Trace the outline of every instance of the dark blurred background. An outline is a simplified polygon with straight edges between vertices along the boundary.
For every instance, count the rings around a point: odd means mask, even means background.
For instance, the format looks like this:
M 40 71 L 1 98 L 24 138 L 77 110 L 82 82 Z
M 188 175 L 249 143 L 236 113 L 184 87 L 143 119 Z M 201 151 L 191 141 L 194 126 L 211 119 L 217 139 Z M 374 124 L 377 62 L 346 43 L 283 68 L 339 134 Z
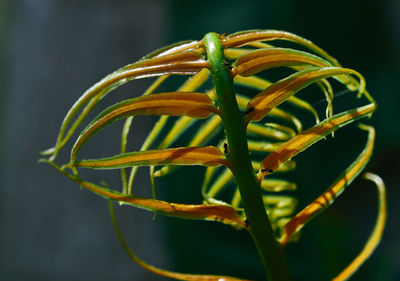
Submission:
M 145 1 L 111 0 L 0 0 L 0 134 L 0 280 L 163 280 L 130 261 L 117 240 L 109 218 L 107 201 L 79 188 L 47 165 L 37 163 L 39 151 L 53 146 L 63 115 L 84 90 L 110 72 L 160 47 L 180 40 L 199 39 L 208 31 L 228 33 L 249 29 L 281 29 L 298 34 L 315 42 L 337 58 L 343 65 L 357 70 L 365 76 L 368 89 L 377 100 L 379 108 L 370 122 L 377 127 L 377 140 L 375 154 L 366 170 L 380 174 L 387 184 L 388 206 L 388 221 L 381 245 L 351 280 L 400 280 L 400 242 L 398 238 L 400 214 L 399 200 L 400 186 L 400 130 L 398 112 L 400 105 L 400 55 L 397 51 L 400 47 L 400 4 L 399 0 L 273 1 L 176 1 L 149 0 Z M 263 267 L 247 234 L 216 223 L 179 220 L 158 216 L 153 220 L 150 212 L 123 207 L 117 213 L 129 243 L 140 257 L 160 267 L 189 272 L 230 274 L 258 280 L 264 280 Z M 331 208 L 304 228 L 303 235 L 298 243 L 288 245 L 286 252 L 294 280 L 330 280 L 358 254 L 372 229 L 376 216 L 376 192 L 372 184 L 357 179 Z M 299 209 L 303 207 L 324 190 L 361 150 L 365 142 L 365 133 L 354 133 L 354 126 L 337 133 L 335 144 L 326 149 L 323 142 L 298 157 L 298 168 L 292 176 L 298 184 Z M 159 193 L 162 198 L 177 202 L 198 202 L 200 193 L 196 184 L 191 185 L 190 178 L 199 183 L 201 175 L 191 168 L 160 181 Z M 108 134 L 101 134 L 101 142 L 94 143 L 86 149 L 109 155 L 117 150 L 121 124 L 112 127 Z M 151 125 L 152 118 L 144 118 L 134 125 L 129 150 L 137 149 Z M 124 87 L 107 101 L 112 103 L 126 96 L 138 96 L 150 82 L 143 80 Z M 150 195 L 145 173 L 140 175 L 134 189 L 137 194 Z

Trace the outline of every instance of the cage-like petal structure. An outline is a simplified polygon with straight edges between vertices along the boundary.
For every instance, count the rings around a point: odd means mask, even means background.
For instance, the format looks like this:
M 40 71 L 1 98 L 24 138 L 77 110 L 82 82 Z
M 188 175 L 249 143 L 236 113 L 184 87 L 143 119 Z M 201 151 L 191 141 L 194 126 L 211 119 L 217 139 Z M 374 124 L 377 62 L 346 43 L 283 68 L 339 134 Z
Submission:
M 146 56 L 141 60 L 118 69 L 88 89 L 72 106 L 63 120 L 55 146 L 42 153 L 50 158 L 46 161 L 63 174 L 83 187 L 110 200 L 167 215 L 190 219 L 201 219 L 217 221 L 231 225 L 239 229 L 248 229 L 249 225 L 242 204 L 241 195 L 234 181 L 235 175 L 230 162 L 231 149 L 225 137 L 221 109 L 210 75 L 211 68 L 204 39 L 199 41 L 188 41 L 174 44 L 158 50 Z M 292 194 L 297 188 L 296 183 L 284 179 L 284 174 L 294 170 L 296 165 L 292 158 L 347 124 L 372 114 L 376 108 L 375 102 L 366 89 L 364 78 L 357 71 L 343 67 L 329 54 L 309 40 L 287 32 L 272 30 L 251 30 L 218 37 L 223 48 L 225 64 L 233 80 L 236 100 L 243 117 L 247 132 L 247 143 L 254 171 L 257 175 L 264 205 L 277 239 L 282 247 L 296 239 L 301 228 L 314 217 L 332 204 L 351 182 L 364 169 L 372 154 L 375 132 L 371 126 L 360 125 L 360 129 L 368 131 L 368 140 L 365 148 L 360 155 L 327 190 L 296 215 L 297 198 Z M 138 166 L 150 166 L 150 181 L 154 184 L 156 178 L 171 174 L 182 165 L 198 165 L 207 166 L 200 192 L 203 204 L 181 204 L 161 201 L 154 198 L 141 198 L 133 195 L 133 185 Z M 54 162 L 58 153 L 86 121 L 88 114 L 98 106 L 98 102 L 120 86 L 136 79 L 146 79 L 156 77 L 152 85 L 139 97 L 122 101 L 107 108 L 81 130 L 71 150 L 70 162 L 60 167 Z M 121 141 L 121 150 L 114 155 L 95 159 L 79 159 L 79 152 L 92 137 L 112 123 L 121 119 L 125 120 Z M 380 241 L 386 217 L 385 197 L 383 184 L 376 175 L 368 174 L 366 178 L 376 182 L 379 193 L 379 214 L 375 228 L 365 248 L 352 264 L 334 280 L 347 280 L 370 254 Z M 134 261 L 151 271 L 164 276 L 180 280 L 243 280 L 225 276 L 181 274 L 159 269 L 144 262 L 135 255 L 126 244 L 119 229 L 111 202 L 110 209 L 117 233 L 125 249 Z M 127 151 L 128 137 L 134 118 L 139 115 L 155 115 L 160 116 L 139 151 Z M 103 169 L 120 169 L 122 181 L 120 190 L 107 188 L 81 179 L 78 172 L 80 168 Z M 335 98 L 333 83 L 339 84 L 350 93 L 355 92 L 365 105 L 351 106 L 336 114 L 333 102 Z M 325 114 L 321 114 L 302 94 L 312 84 L 316 85 L 326 103 Z M 176 75 L 189 76 L 181 86 L 168 92 L 157 90 Z M 315 119 L 316 125 L 306 125 L 290 108 L 309 114 Z M 268 80 L 266 76 L 271 69 L 284 69 L 283 73 L 291 73 L 276 81 Z M 280 40 L 289 41 L 303 50 L 279 47 Z M 194 132 L 189 140 L 184 136 L 189 129 Z M 178 141 L 188 145 L 175 147 Z M 128 177 L 127 168 L 131 169 Z M 227 193 L 232 197 L 227 200 Z

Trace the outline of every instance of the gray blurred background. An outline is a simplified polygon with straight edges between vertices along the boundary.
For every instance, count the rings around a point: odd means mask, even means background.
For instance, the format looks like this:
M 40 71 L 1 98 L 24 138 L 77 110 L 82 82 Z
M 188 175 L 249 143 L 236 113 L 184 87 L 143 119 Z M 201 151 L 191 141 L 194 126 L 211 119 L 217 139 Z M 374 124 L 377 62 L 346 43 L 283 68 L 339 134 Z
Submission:
M 160 47 L 180 40 L 199 39 L 208 31 L 227 33 L 249 29 L 284 29 L 312 40 L 337 58 L 343 65 L 356 69 L 366 77 L 368 89 L 378 101 L 379 109 L 370 122 L 377 127 L 377 144 L 374 157 L 366 169 L 382 176 L 387 186 L 389 215 L 382 243 L 374 254 L 351 280 L 400 280 L 399 202 L 400 196 L 400 130 L 398 109 L 400 105 L 399 80 L 400 74 L 400 2 L 396 0 L 276 1 L 177 1 L 149 0 L 145 1 L 111 0 L 0 0 L 0 156 L 0 280 L 165 280 L 135 265 L 123 251 L 112 228 L 106 201 L 78 187 L 46 164 L 37 164 L 40 151 L 54 145 L 59 126 L 67 110 L 85 89 L 112 71 Z M 215 223 L 177 220 L 158 216 L 153 220 L 151 213 L 125 207 L 117 211 L 129 244 L 140 257 L 160 267 L 189 272 L 230 274 L 260 280 L 264 278 L 262 266 L 254 247 L 246 234 Z M 371 185 L 357 179 L 331 209 L 316 219 L 305 228 L 300 242 L 287 246 L 288 263 L 295 280 L 330 280 L 359 252 L 373 226 L 376 215 L 376 193 Z M 322 143 L 297 159 L 299 166 L 294 175 L 299 186 L 299 209 L 325 189 L 359 152 L 365 141 L 365 135 L 354 135 L 349 128 L 333 148 L 324 150 Z M 199 202 L 200 191 L 189 185 L 190 179 L 199 182 L 201 177 L 195 169 L 189 169 L 160 182 L 160 197 L 176 202 Z M 100 150 L 104 155 L 112 155 L 118 148 L 121 124 L 117 124 L 88 147 L 88 153 Z M 112 103 L 129 96 L 138 96 L 150 82 L 143 79 L 124 87 L 106 101 Z M 136 150 L 154 119 L 144 118 L 134 124 L 134 134 L 129 149 Z M 134 190 L 139 194 L 150 195 L 145 172 L 140 174 Z M 102 180 L 103 174 L 91 174 L 87 176 Z M 119 177 L 113 173 L 110 184 Z M 69 156 L 66 151 L 59 159 Z

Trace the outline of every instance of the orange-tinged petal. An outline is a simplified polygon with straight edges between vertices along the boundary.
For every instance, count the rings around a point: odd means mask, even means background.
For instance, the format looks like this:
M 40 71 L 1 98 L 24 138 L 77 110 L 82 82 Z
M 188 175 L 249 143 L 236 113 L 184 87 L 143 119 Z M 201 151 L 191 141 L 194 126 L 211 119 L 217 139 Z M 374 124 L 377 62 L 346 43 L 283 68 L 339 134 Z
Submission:
M 348 124 L 353 121 L 366 116 L 374 111 L 376 108 L 376 104 L 370 104 L 365 106 L 338 114 L 302 132 L 285 143 L 266 157 L 261 164 L 261 171 L 259 174 L 259 179 L 262 179 L 266 174 L 274 171 L 290 159 L 327 135 L 335 130 Z
M 124 153 L 116 155 L 111 157 L 99 159 L 82 160 L 68 164 L 66 167 L 101 169 L 116 169 L 137 166 L 173 165 L 193 165 L 216 166 L 224 165 L 229 167 L 229 163 L 222 152 L 217 147 L 211 146 L 204 147 L 190 147 L 172 148 L 160 150 L 153 150 Z
M 298 232 L 305 224 L 328 207 L 333 204 L 334 201 L 359 174 L 365 167 L 369 161 L 373 151 L 375 135 L 375 131 L 373 127 L 361 125 L 361 128 L 369 131 L 368 141 L 364 149 L 357 158 L 338 178 L 327 190 L 290 220 L 285 226 L 282 232 L 282 236 L 280 239 L 281 244 L 284 245 L 288 242 L 293 234 Z
M 297 35 L 288 32 L 275 30 L 250 30 L 231 34 L 229 35 L 222 40 L 223 47 L 239 47 L 248 44 L 252 42 L 262 41 L 283 40 L 291 41 L 297 43 L 306 47 L 312 50 L 332 63 L 333 65 L 340 66 L 336 59 L 335 59 L 322 49 L 309 40 L 303 38 Z
M 174 63 L 177 63 L 187 61 L 194 61 L 201 60 L 202 58 L 201 54 L 191 51 L 184 51 L 180 52 L 171 54 L 165 54 L 161 56 L 158 56 L 147 59 L 145 59 L 131 65 L 132 67 L 129 66 L 125 66 L 124 69 L 129 69 L 133 67 L 137 67 L 137 66 L 144 67 L 158 65 Z
M 264 91 L 268 87 L 272 85 L 273 83 L 259 77 L 255 76 L 243 77 L 239 75 L 234 77 L 234 82 L 237 84 L 252 88 L 257 90 Z M 318 114 L 315 110 L 309 103 L 294 96 L 290 96 L 286 101 L 297 107 L 307 111 L 311 113 L 315 116 L 317 123 L 319 123 L 319 119 Z M 270 112 L 270 114 L 274 114 L 278 117 L 282 116 L 284 119 L 289 119 L 295 124 L 298 129 L 298 131 L 302 131 L 302 126 L 300 121 L 292 115 L 291 115 L 286 112 L 284 112 L 285 118 L 281 114 L 283 111 L 275 106 Z M 238 99 L 239 106 L 243 106 L 241 104 Z M 246 103 L 245 108 L 248 103 L 248 99 Z
M 175 203 L 171 203 L 154 199 L 129 195 L 110 189 L 85 181 L 76 176 L 69 174 L 63 169 L 57 166 L 56 164 L 45 159 L 41 160 L 51 165 L 64 175 L 77 183 L 81 186 L 107 199 L 110 199 L 144 209 L 158 212 L 168 216 L 178 217 L 190 219 L 201 219 L 220 222 L 232 225 L 236 227 L 245 227 L 245 224 L 237 212 L 232 208 L 228 206 L 208 205 L 181 204 Z
M 183 41 L 171 44 L 167 46 L 165 46 L 151 53 L 146 55 L 143 59 L 149 59 L 164 56 L 181 52 L 186 51 L 194 51 L 200 53 L 201 53 L 203 49 L 201 41 L 193 41 L 189 40 L 187 41 Z
M 293 115 L 287 112 L 276 107 L 270 111 L 269 114 L 270 117 L 274 117 L 285 120 L 289 122 L 294 123 L 293 124 L 299 132 L 300 131 L 302 130 L 302 125 L 300 121 Z M 238 105 L 240 109 L 245 109 L 248 104 L 248 102 L 251 100 L 247 97 L 236 93 L 236 97 Z M 289 102 L 290 100 L 295 97 L 293 97 L 289 98 Z M 239 77 L 243 78 L 244 77 L 238 76 L 235 77 Z M 253 78 L 255 76 L 251 76 L 250 78 Z M 249 77 L 245 77 L 248 78 L 249 78 Z
M 228 276 L 208 275 L 196 274 L 190 274 L 174 272 L 167 270 L 161 269 L 147 263 L 134 254 L 133 252 L 127 244 L 122 234 L 117 221 L 114 210 L 113 203 L 110 201 L 109 205 L 111 218 L 113 222 L 117 235 L 124 249 L 134 262 L 135 262 L 144 268 L 156 274 L 166 277 L 178 280 L 201 281 L 245 281 L 247 280 L 232 277 Z
M 261 49 L 252 51 L 245 53 L 238 58 L 233 69 L 233 75 L 250 76 L 267 69 L 271 68 L 284 66 L 307 65 L 323 67 L 328 67 L 332 65 L 328 62 L 314 55 L 305 52 L 284 48 L 269 48 L 267 49 Z
M 79 150 L 86 141 L 97 132 L 114 121 L 130 116 L 141 115 L 159 115 L 182 116 L 187 116 L 199 118 L 207 118 L 212 112 L 219 113 L 218 109 L 214 106 L 212 101 L 207 95 L 200 93 L 172 92 L 168 93 L 154 94 L 124 101 L 108 108 L 95 118 L 91 123 L 81 134 L 78 138 L 71 152 L 71 161 L 74 161 Z
M 75 102 L 66 115 L 62 123 L 55 147 L 50 151 L 54 154 L 50 159 L 54 159 L 60 149 L 72 135 L 77 127 L 81 124 L 82 120 L 86 117 L 87 113 L 81 115 L 67 132 L 67 128 L 73 118 L 83 106 L 92 100 L 102 98 L 116 88 L 134 79 L 149 77 L 160 76 L 170 74 L 179 74 L 183 75 L 194 74 L 204 68 L 208 68 L 208 62 L 200 58 L 199 54 L 192 52 L 183 52 L 183 54 L 175 54 L 159 58 L 147 59 L 124 67 L 108 75 L 90 88 Z M 95 103 L 85 110 L 88 112 L 93 108 Z M 182 61 L 176 61 L 177 58 L 182 58 Z
M 170 130 L 168 134 L 161 143 L 158 147 L 159 149 L 168 147 L 173 142 L 179 137 L 179 135 L 186 131 L 195 120 L 186 116 L 182 116 L 176 121 L 174 126 Z M 195 91 L 208 79 L 209 73 L 209 69 L 202 69 L 201 71 L 194 75 L 190 77 L 179 87 L 178 92 L 191 92 Z M 146 150 L 150 147 L 156 138 L 164 127 L 168 120 L 169 116 L 163 115 L 159 119 L 143 143 L 140 149 L 141 151 Z M 130 194 L 132 187 L 133 182 L 137 171 L 137 166 L 132 168 L 129 178 L 128 187 L 128 194 Z M 150 94 L 154 89 L 153 85 L 144 93 Z M 199 146 L 197 145 L 190 145 L 193 146 Z M 175 134 L 171 134 L 175 132 Z
M 310 68 L 296 73 L 275 83 L 253 98 L 249 103 L 246 110 L 248 113 L 246 117 L 246 121 L 258 121 L 274 108 L 302 89 L 313 83 L 325 78 L 343 74 L 353 74 L 362 77 L 359 73 L 353 70 L 349 69 L 333 67 L 328 67 L 324 68 Z M 364 85 L 360 86 L 360 91 L 364 91 Z

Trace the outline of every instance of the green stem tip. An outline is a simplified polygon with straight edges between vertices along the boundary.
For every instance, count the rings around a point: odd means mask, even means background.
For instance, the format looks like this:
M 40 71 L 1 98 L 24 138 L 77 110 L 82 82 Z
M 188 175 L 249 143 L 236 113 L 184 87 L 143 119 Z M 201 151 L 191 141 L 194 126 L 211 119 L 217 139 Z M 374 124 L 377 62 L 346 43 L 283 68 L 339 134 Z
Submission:
M 217 97 L 219 107 L 225 130 L 229 151 L 228 157 L 231 164 L 231 169 L 240 192 L 241 197 L 246 216 L 249 223 L 249 230 L 261 257 L 269 280 L 272 281 L 286 281 L 291 280 L 286 263 L 281 245 L 277 242 L 262 200 L 262 195 L 260 185 L 254 173 L 249 155 L 245 121 L 236 101 L 232 75 L 228 65 L 225 60 L 222 45 L 218 34 L 212 32 L 205 35 L 204 41 L 207 52 L 207 56 Z

